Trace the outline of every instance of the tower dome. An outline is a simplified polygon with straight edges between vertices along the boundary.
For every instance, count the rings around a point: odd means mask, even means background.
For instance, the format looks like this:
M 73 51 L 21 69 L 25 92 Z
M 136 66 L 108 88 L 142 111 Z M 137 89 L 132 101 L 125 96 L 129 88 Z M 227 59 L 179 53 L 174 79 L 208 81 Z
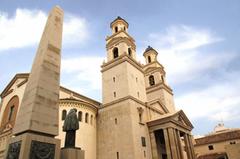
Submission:
M 143 54 L 143 55 L 145 58 L 145 60 L 147 64 L 153 62 L 153 61 L 157 61 L 157 55 L 158 55 L 157 51 L 150 46 L 148 46 L 145 50 Z
M 117 33 L 122 30 L 127 32 L 128 26 L 129 26 L 126 20 L 125 20 L 119 16 L 112 22 L 111 22 L 110 26 L 112 30 L 113 35 L 115 33 Z

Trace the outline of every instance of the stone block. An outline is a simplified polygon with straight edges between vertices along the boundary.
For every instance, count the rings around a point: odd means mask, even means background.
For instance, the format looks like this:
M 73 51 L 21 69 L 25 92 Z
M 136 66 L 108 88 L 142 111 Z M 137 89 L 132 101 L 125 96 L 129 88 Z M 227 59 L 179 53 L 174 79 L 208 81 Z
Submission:
M 60 141 L 61 140 L 50 137 L 29 133 L 25 133 L 12 138 L 11 138 L 8 144 L 8 148 L 5 153 L 5 157 L 3 158 L 10 159 L 14 158 L 23 159 L 37 159 L 41 158 L 48 159 L 59 159 L 60 157 Z
M 80 149 L 81 148 L 62 148 L 61 151 L 61 159 L 84 159 L 85 157 L 85 151 Z

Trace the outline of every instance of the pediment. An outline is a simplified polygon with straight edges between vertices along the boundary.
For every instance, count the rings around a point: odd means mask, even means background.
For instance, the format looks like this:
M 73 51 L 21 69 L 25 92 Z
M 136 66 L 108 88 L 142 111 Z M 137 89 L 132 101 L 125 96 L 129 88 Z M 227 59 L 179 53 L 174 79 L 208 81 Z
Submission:
M 148 127 L 152 127 L 154 129 L 162 128 L 163 125 L 163 128 L 165 124 L 165 126 L 169 124 L 169 125 L 173 124 L 177 127 L 190 131 L 193 129 L 193 126 L 185 114 L 181 109 L 180 111 L 173 113 L 174 112 L 163 114 L 160 118 L 152 120 L 148 122 L 147 123 Z
M 5 88 L 1 94 L 0 96 L 3 97 L 7 95 L 12 92 L 15 87 L 19 87 L 26 83 L 28 79 L 29 74 L 27 73 L 19 73 L 21 74 L 16 74 L 13 78 Z
M 182 110 L 179 111 L 172 116 L 172 119 L 179 124 L 186 127 L 186 126 L 189 127 L 193 128 L 193 126 L 190 121 Z
M 157 109 L 164 114 L 169 113 L 169 111 L 165 105 L 159 100 L 161 99 L 158 99 L 149 103 L 150 106 L 155 108 L 156 109 Z

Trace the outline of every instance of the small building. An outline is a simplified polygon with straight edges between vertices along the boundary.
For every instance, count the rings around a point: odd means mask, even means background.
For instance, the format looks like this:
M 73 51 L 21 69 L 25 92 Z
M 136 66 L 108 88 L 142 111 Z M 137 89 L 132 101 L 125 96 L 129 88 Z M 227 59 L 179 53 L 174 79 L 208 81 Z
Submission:
M 239 154 L 236 152 L 240 150 L 239 143 L 240 145 L 240 129 L 226 128 L 223 123 L 219 123 L 215 128 L 213 132 L 205 136 L 201 137 L 195 138 L 195 143 L 194 147 L 196 155 L 197 155 L 197 159 L 239 159 L 240 157 L 233 154 Z

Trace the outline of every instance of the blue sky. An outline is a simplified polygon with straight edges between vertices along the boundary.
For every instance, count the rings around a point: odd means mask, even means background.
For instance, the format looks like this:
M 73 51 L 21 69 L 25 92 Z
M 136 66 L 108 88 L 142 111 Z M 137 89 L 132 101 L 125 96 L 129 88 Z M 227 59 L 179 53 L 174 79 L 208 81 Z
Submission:
M 65 13 L 62 55 L 61 84 L 66 87 L 97 100 L 101 101 L 101 79 L 100 66 L 106 57 L 105 46 L 105 40 L 106 36 L 111 34 L 109 26 L 110 22 L 118 16 L 123 17 L 129 24 L 129 33 L 135 38 L 137 47 L 138 60 L 143 62 L 142 53 L 149 44 L 159 52 L 158 59 L 164 66 L 167 73 L 167 79 L 174 92 L 175 102 L 177 109 L 183 109 L 195 126 L 193 133 L 202 135 L 211 132 L 216 124 L 223 120 L 226 127 L 239 127 L 240 123 L 240 79 L 240 47 L 239 43 L 240 39 L 240 1 L 236 0 L 184 0 L 180 1 L 176 0 L 130 0 L 115 1 L 111 0 L 89 0 L 85 1 L 75 0 L 61 1 L 53 0 L 49 1 L 39 0 L 30 1 L 24 0 L 13 1 L 5 0 L 0 0 L 0 90 L 1 92 L 16 73 L 25 72 L 29 72 L 46 20 L 47 14 L 54 5 L 59 5 L 64 9 Z

